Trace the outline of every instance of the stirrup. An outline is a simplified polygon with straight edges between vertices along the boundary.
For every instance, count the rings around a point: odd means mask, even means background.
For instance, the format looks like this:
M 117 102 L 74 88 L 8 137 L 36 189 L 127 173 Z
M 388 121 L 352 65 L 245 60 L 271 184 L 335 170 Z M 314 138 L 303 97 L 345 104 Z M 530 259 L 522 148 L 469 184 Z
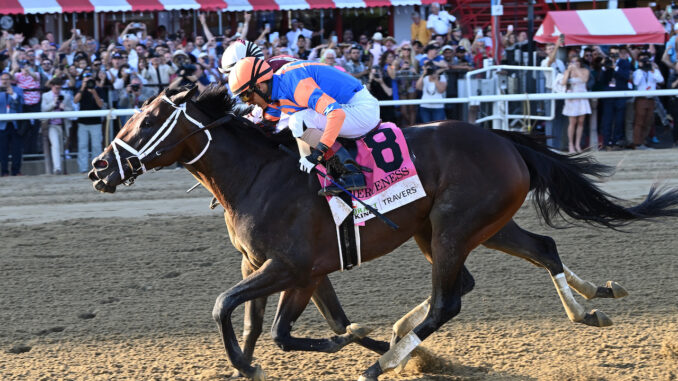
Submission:
M 362 173 L 358 172 L 352 172 L 350 173 L 346 173 L 334 181 L 346 190 L 350 192 L 367 188 L 366 184 L 365 177 Z M 332 184 L 326 187 L 325 187 L 318 191 L 318 196 L 334 196 L 339 194 L 344 193 L 344 190 Z

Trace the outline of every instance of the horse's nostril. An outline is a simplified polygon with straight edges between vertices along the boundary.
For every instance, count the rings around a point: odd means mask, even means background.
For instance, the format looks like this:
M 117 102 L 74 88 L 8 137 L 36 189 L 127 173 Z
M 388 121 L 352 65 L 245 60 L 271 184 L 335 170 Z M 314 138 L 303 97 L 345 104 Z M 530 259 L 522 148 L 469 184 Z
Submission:
M 105 169 L 108 167 L 108 163 L 106 160 L 98 159 L 100 160 L 96 160 L 93 164 L 93 167 L 96 169 Z
M 93 170 L 89 172 L 88 176 L 91 181 L 95 181 L 99 180 L 99 179 L 98 175 L 97 175 L 95 170 Z

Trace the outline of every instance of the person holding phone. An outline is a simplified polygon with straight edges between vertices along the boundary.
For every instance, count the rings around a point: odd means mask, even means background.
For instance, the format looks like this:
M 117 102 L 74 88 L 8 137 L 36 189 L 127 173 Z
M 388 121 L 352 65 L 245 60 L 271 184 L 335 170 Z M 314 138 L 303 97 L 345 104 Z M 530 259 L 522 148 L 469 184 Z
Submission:
M 394 81 L 395 73 L 391 67 L 395 60 L 395 52 L 388 50 L 381 55 L 379 64 L 371 68 L 368 80 L 368 88 L 371 94 L 378 100 L 394 100 L 394 93 L 397 97 L 398 90 L 397 85 L 397 81 Z M 395 106 L 380 106 L 381 119 L 386 122 L 396 122 Z
M 444 73 L 445 69 L 437 66 L 431 60 L 425 62 L 422 69 L 422 73 L 416 83 L 416 89 L 422 92 L 421 100 L 443 99 L 447 88 L 447 77 Z M 445 120 L 444 104 L 440 103 L 420 104 L 420 114 L 422 123 L 427 123 L 439 120 Z
M 39 72 L 34 60 L 27 59 L 27 52 L 22 52 L 16 51 L 12 57 L 12 71 L 18 87 L 22 89 L 23 93 L 23 105 L 22 112 L 40 112 L 40 89 L 41 85 Z M 37 120 L 23 120 L 16 122 L 19 127 L 17 131 L 23 138 L 23 147 L 25 153 L 38 153 L 38 125 Z
M 568 134 L 568 141 L 569 153 L 577 153 L 582 151 L 581 146 L 581 140 L 583 132 L 586 115 L 591 114 L 591 107 L 588 99 L 566 99 L 562 114 L 569 117 Z M 587 92 L 586 84 L 588 81 L 590 73 L 582 64 L 582 59 L 578 56 L 572 56 L 567 68 L 564 73 L 561 83 L 563 86 L 567 86 L 567 92 Z
M 101 117 L 82 117 L 78 119 L 77 135 L 78 141 L 78 153 L 77 160 L 80 173 L 85 173 L 89 170 L 91 160 L 103 151 L 102 144 L 102 121 Z M 83 111 L 92 110 L 101 110 L 104 106 L 104 90 L 96 85 L 96 80 L 91 72 L 84 72 L 81 86 L 73 98 L 73 102 L 79 104 L 79 110 Z M 88 150 L 91 142 L 91 152 Z
M 43 126 L 43 133 L 48 136 L 49 147 L 43 147 L 45 153 L 49 152 L 52 165 L 52 174 L 58 175 L 62 173 L 62 155 L 64 151 L 64 139 L 67 138 L 68 130 L 65 125 L 65 121 L 62 117 L 46 120 L 46 126 Z M 71 95 L 62 90 L 63 82 L 60 78 L 54 78 L 48 84 L 51 88 L 51 90 L 43 94 L 42 98 L 41 107 L 41 112 L 60 111 L 70 111 L 74 109 Z

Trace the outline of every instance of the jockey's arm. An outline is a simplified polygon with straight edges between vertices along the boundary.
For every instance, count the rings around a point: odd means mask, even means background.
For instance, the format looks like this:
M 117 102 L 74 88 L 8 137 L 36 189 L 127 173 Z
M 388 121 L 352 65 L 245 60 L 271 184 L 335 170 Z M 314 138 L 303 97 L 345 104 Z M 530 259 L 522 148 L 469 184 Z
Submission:
M 327 119 L 325 129 L 320 140 L 326 147 L 331 147 L 337 138 L 345 120 L 345 113 L 338 102 L 320 89 L 316 82 L 310 78 L 306 78 L 299 82 L 294 93 L 295 102 L 300 106 L 310 108 L 321 114 L 325 115 Z

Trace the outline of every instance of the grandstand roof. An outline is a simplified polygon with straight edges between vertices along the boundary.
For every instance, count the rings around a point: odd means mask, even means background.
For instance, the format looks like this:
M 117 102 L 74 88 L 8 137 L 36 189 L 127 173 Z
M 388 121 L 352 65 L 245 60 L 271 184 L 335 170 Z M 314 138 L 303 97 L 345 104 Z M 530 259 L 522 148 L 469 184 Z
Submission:
M 76 12 L 112 12 L 182 10 L 198 9 L 208 11 L 223 10 L 227 11 L 292 10 L 306 9 L 355 8 L 430 4 L 436 0 L 0 0 L 0 8 L 3 14 L 69 13 Z

